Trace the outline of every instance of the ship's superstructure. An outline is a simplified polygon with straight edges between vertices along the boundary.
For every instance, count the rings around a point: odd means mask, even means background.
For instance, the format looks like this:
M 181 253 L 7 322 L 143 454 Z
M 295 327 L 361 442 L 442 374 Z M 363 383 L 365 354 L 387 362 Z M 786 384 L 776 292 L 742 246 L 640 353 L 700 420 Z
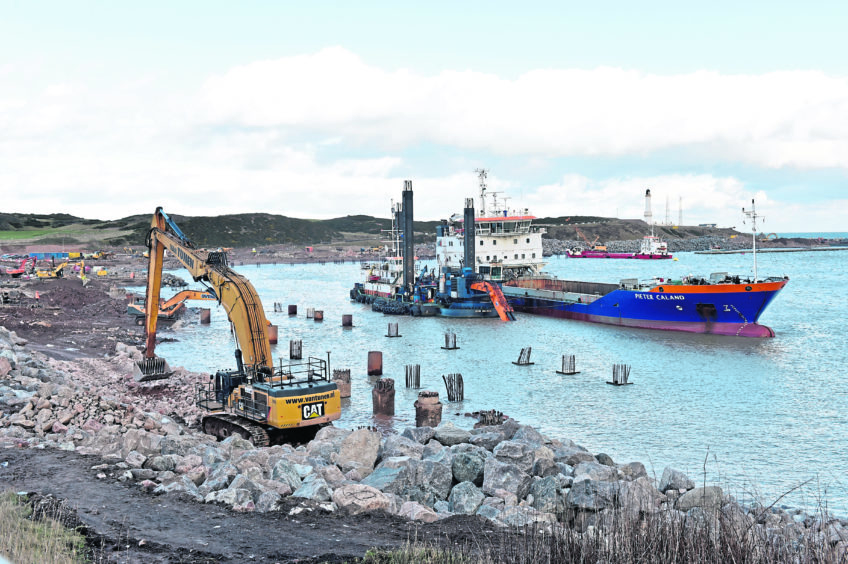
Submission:
M 507 205 L 507 198 L 498 198 L 500 192 L 489 191 L 486 183 L 487 171 L 478 168 L 480 205 L 473 218 L 474 225 L 473 238 L 474 249 L 471 255 L 474 265 L 467 264 L 465 231 L 470 223 L 467 215 L 454 214 L 437 227 L 436 248 L 437 263 L 441 271 L 460 271 L 468 266 L 488 280 L 500 282 L 518 277 L 540 275 L 545 264 L 542 252 L 542 235 L 546 230 L 531 224 L 535 218 L 527 209 L 510 209 Z

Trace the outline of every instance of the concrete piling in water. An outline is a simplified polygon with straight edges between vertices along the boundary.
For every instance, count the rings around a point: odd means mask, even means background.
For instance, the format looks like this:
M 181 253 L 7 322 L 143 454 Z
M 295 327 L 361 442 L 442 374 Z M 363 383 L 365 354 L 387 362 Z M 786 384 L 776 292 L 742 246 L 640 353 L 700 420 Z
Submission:
M 621 386 L 633 384 L 632 382 L 629 382 L 629 376 L 631 368 L 630 365 L 622 364 L 614 364 L 612 369 L 613 375 L 612 381 L 607 381 L 607 384 L 618 386 Z
M 353 318 L 352 314 L 343 314 L 342 319 L 342 327 L 347 328 L 352 328 L 353 326 Z
M 456 335 L 453 331 L 449 331 L 445 333 L 445 345 L 440 348 L 447 350 L 456 350 L 460 348 L 456 344 Z
M 323 311 L 321 310 L 315 310 L 313 314 L 313 318 L 315 322 L 322 322 L 323 320 Z
M 367 372 L 368 376 L 381 376 L 383 372 L 382 351 L 368 351 L 368 363 Z
M 566 375 L 572 375 L 580 373 L 576 369 L 575 355 L 562 355 L 562 366 L 561 370 L 555 371 L 559 374 Z
M 394 380 L 389 378 L 382 378 L 377 380 L 372 391 L 373 414 L 380 416 L 394 416 L 395 412 L 394 401 L 395 395 Z
M 288 307 L 288 314 L 289 316 L 293 316 L 297 315 L 297 305 L 295 304 L 289 304 Z
M 298 360 L 302 359 L 302 340 L 290 340 L 290 351 L 289 358 L 292 360 Z
M 278 325 L 269 325 L 267 332 L 269 341 L 269 345 L 270 344 L 274 345 L 278 343 Z
M 351 390 L 350 369 L 334 369 L 333 372 L 332 380 L 337 386 L 339 390 L 341 398 L 351 398 Z
M 489 410 L 487 411 L 479 411 L 478 424 L 475 424 L 475 428 L 482 426 L 502 425 L 505 419 L 502 412 L 495 410 Z
M 532 347 L 527 347 L 521 349 L 518 360 L 513 362 L 514 365 L 523 366 L 527 366 L 535 364 L 530 361 Z
M 211 310 L 208 308 L 202 308 L 200 311 L 200 324 L 210 324 L 211 320 Z
M 417 365 L 405 365 L 405 372 L 406 388 L 420 388 L 420 365 L 416 364 Z
M 314 312 L 315 312 L 314 308 L 307 308 L 306 314 L 306 318 L 309 319 L 314 317 Z
M 436 427 L 441 423 L 442 413 L 442 405 L 439 400 L 439 396 L 438 392 L 432 391 L 423 391 L 419 393 L 418 398 L 414 404 L 416 411 L 416 427 L 428 426 L 431 427 Z
M 447 391 L 448 401 L 453 402 L 464 401 L 464 384 L 462 376 L 460 373 L 453 373 L 446 376 L 442 375 Z
M 398 323 L 388 323 L 387 335 L 385 336 L 391 338 L 402 337 L 399 333 L 398 327 Z

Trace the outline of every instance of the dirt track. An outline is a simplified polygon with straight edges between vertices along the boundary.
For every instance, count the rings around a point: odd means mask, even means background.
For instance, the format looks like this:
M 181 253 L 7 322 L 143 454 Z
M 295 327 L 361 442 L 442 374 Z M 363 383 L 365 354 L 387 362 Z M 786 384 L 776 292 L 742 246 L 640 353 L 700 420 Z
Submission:
M 113 469 L 91 469 L 103 463 L 102 459 L 57 450 L 3 449 L 0 453 L 0 486 L 18 491 L 35 492 L 66 500 L 92 534 L 94 546 L 107 561 L 156 563 L 191 562 L 261 562 L 320 561 L 339 562 L 363 556 L 371 547 L 402 546 L 409 539 L 427 539 L 451 544 L 488 534 L 496 534 L 489 523 L 478 517 L 453 517 L 433 524 L 417 525 L 397 517 L 382 513 L 348 517 L 317 510 L 287 515 L 297 504 L 292 503 L 283 511 L 263 514 L 253 513 L 239 514 L 218 506 L 182 500 L 171 495 L 154 496 L 144 492 L 136 485 L 116 481 Z

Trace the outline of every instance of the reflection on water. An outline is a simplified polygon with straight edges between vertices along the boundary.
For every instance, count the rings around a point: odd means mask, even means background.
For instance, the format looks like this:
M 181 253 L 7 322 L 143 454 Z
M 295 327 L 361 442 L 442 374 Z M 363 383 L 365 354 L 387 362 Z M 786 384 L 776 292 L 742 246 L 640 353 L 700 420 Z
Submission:
M 418 391 L 404 389 L 404 364 L 421 364 L 421 387 L 438 391 L 444 404 L 444 418 L 468 429 L 473 423 L 464 413 L 495 408 L 554 437 L 570 438 L 596 452 L 606 452 L 619 462 L 642 461 L 657 477 L 668 463 L 701 481 L 706 459 L 706 478 L 723 484 L 745 500 L 754 492 L 769 502 L 805 479 L 816 478 L 816 486 L 790 498 L 794 505 L 812 506 L 819 489 L 825 488 L 831 509 L 848 515 L 846 391 L 846 344 L 842 336 L 842 307 L 846 301 L 842 252 L 818 253 L 765 254 L 758 257 L 760 275 L 790 275 L 791 282 L 760 319 L 778 333 L 775 339 L 757 340 L 620 328 L 522 315 L 515 321 L 387 317 L 348 300 L 348 290 L 360 276 L 359 264 L 237 266 L 259 290 L 268 318 L 280 328 L 275 355 L 288 356 L 288 339 L 302 339 L 304 356 L 330 357 L 331 367 L 351 369 L 353 398 L 343 404 L 342 427 L 372 426 L 398 429 L 414 425 L 414 404 Z M 615 282 L 622 278 L 700 274 L 722 271 L 749 273 L 750 255 L 713 256 L 684 253 L 674 262 L 552 259 L 547 270 L 569 279 Z M 234 345 L 223 308 L 213 309 L 211 326 L 189 325 L 174 335 L 180 341 L 162 344 L 157 351 L 171 363 L 201 372 L 234 367 Z M 365 375 L 368 350 L 383 351 L 384 376 L 396 379 L 396 418 L 378 421 L 371 416 L 371 388 L 375 380 Z M 454 372 L 463 374 L 466 401 L 449 405 L 441 375 Z M 606 386 L 614 363 L 630 364 L 633 386 Z M 575 354 L 579 375 L 557 375 L 562 355 Z M 442 350 L 445 331 L 456 331 L 459 350 Z M 532 366 L 514 366 L 522 347 L 532 347 Z M 304 318 L 307 306 L 324 311 L 323 323 Z M 388 322 L 398 322 L 401 338 L 385 338 Z M 353 314 L 354 329 L 341 328 L 342 314 Z M 285 305 L 298 304 L 298 317 L 288 317 Z M 273 312 L 273 302 L 283 303 L 283 313 Z

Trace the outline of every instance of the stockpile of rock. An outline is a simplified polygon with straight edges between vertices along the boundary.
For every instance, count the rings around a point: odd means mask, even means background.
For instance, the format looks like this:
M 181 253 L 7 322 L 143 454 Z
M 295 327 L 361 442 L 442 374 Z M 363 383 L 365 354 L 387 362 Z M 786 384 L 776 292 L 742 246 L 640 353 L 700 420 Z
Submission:
M 688 252 L 708 250 L 717 247 L 726 250 L 738 250 L 751 248 L 752 244 L 750 237 L 739 237 L 731 238 L 719 236 L 704 236 L 699 237 L 680 239 L 663 239 L 668 245 L 669 252 Z M 566 254 L 567 250 L 577 248 L 587 249 L 585 241 L 550 239 L 542 239 L 544 255 L 557 255 Z M 641 240 L 621 240 L 603 242 L 609 252 L 627 253 L 634 253 L 640 250 Z
M 449 423 L 435 427 L 408 428 L 389 437 L 368 429 L 348 430 L 329 426 L 320 430 L 314 440 L 296 448 L 288 445 L 258 448 L 236 435 L 220 443 L 185 423 L 196 421 L 197 413 L 166 411 L 176 403 L 148 396 L 149 406 L 121 387 L 122 373 L 139 353 L 124 347 L 99 369 L 112 369 L 112 396 L 94 384 L 107 375 L 83 377 L 93 366 L 83 363 L 63 372 L 51 369 L 47 363 L 26 351 L 17 336 L 0 329 L 0 391 L 3 413 L 0 423 L 0 446 L 54 447 L 100 456 L 99 477 L 131 482 L 154 494 L 173 493 L 203 503 L 219 503 L 241 512 L 318 510 L 354 514 L 371 511 L 385 511 L 417 521 L 431 522 L 456 514 L 482 516 L 501 526 L 571 527 L 580 531 L 609 530 L 623 516 L 636 518 L 649 514 L 699 524 L 729 523 L 741 530 L 790 542 L 815 540 L 845 552 L 848 543 L 848 521 L 810 516 L 800 512 L 758 506 L 744 507 L 716 486 L 699 487 L 684 473 L 666 467 L 659 482 L 649 477 L 641 462 L 616 463 L 607 454 L 594 454 L 571 441 L 546 438 L 535 429 L 508 419 L 502 424 L 466 430 Z

